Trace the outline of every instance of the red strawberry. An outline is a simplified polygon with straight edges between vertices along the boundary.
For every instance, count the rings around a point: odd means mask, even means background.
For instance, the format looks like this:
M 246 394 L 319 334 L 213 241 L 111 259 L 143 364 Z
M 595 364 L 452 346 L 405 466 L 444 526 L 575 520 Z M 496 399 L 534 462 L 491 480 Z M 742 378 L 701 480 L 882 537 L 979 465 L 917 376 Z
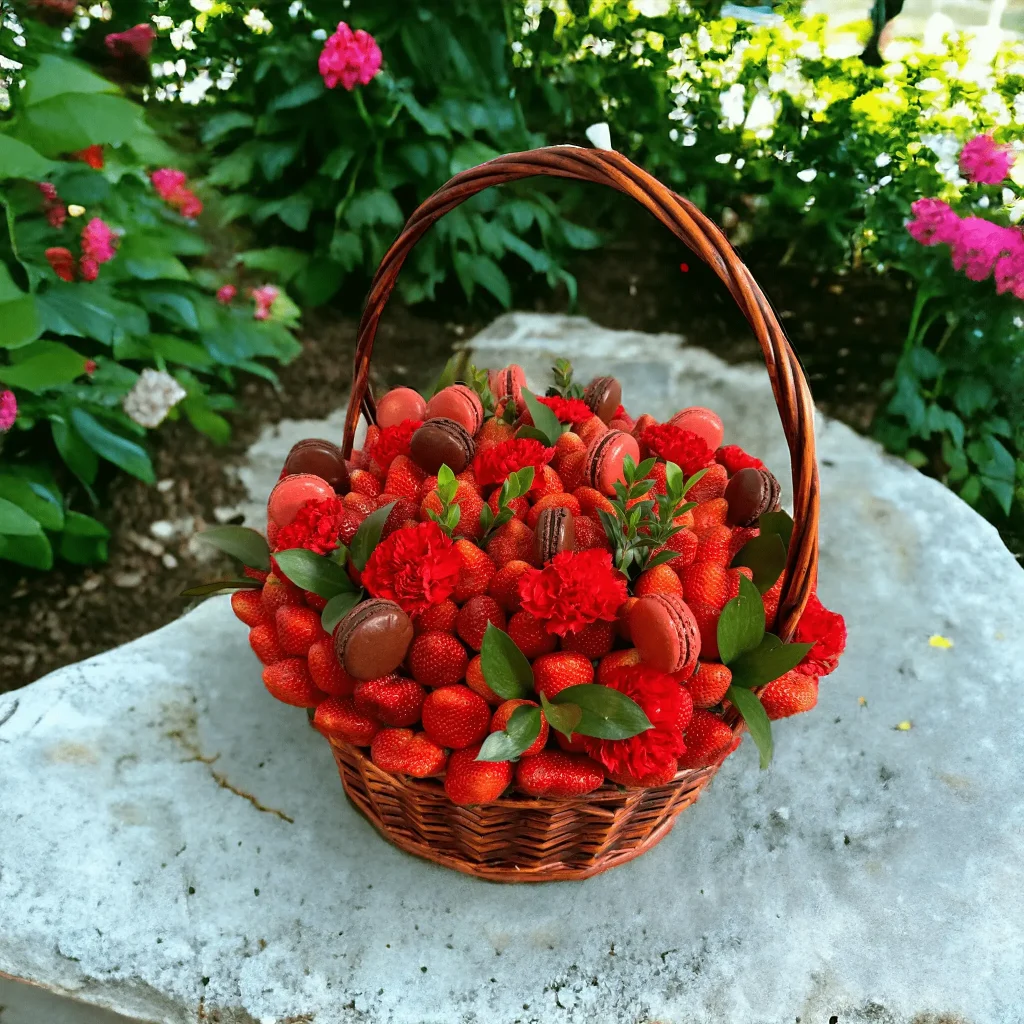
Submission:
M 556 731 L 553 734 L 557 745 L 564 751 L 568 753 L 586 753 L 586 738 L 578 734 L 573 734 L 570 739 L 561 733 Z
M 349 492 L 342 499 L 343 503 L 354 512 L 364 518 L 376 510 L 376 505 L 374 499 L 354 492 Z
M 524 520 L 529 510 L 529 501 L 524 497 L 517 497 L 510 500 L 506 506 L 513 511 L 513 517 L 517 519 Z M 495 488 L 488 499 L 487 503 L 494 515 L 497 516 L 500 510 L 500 498 L 501 488 Z
M 513 559 L 501 567 L 492 579 L 488 589 L 488 594 L 495 599 L 500 607 L 506 612 L 511 613 L 517 611 L 520 605 L 519 583 L 524 573 L 530 570 L 531 566 L 527 561 L 519 559 Z
M 725 525 L 728 508 L 728 504 L 724 498 L 717 498 L 697 505 L 694 509 L 690 510 L 693 517 L 693 527 L 698 536 L 702 538 L 706 532 L 715 527 Z
M 449 759 L 444 784 L 446 794 L 453 803 L 464 806 L 492 803 L 497 800 L 512 782 L 514 771 L 512 763 L 508 761 L 496 762 L 476 761 L 480 746 L 476 744 L 465 749 L 453 751 Z
M 555 445 L 556 450 L 551 465 L 562 477 L 561 466 L 567 456 L 577 453 L 585 453 L 587 448 L 586 443 L 574 431 L 566 431 L 559 436 Z
M 533 565 L 537 564 L 535 549 L 535 534 L 533 529 L 520 519 L 513 519 L 496 530 L 487 542 L 487 553 L 497 567 L 501 568 L 513 561 L 522 561 Z
M 319 595 L 309 591 L 304 591 L 303 593 L 305 604 L 310 608 L 317 612 L 322 612 L 326 606 L 327 600 Z
M 678 759 L 678 767 L 682 769 L 694 769 L 706 767 L 718 761 L 732 745 L 734 737 L 732 731 L 721 718 L 705 710 L 695 710 L 689 725 L 684 734 L 686 752 Z
M 302 591 L 288 580 L 281 577 L 272 572 L 266 580 L 262 592 L 261 604 L 267 620 L 273 622 L 278 608 L 287 605 L 296 605 L 302 603 Z
M 381 483 L 373 474 L 366 470 L 355 470 L 350 475 L 350 486 L 353 493 L 360 494 L 370 498 L 376 498 L 381 492 Z
M 652 416 L 645 413 L 638 417 L 632 430 L 632 434 L 640 446 L 640 451 L 641 459 L 647 458 L 650 454 L 641 440 L 644 433 L 649 427 L 657 425 L 657 420 Z
M 585 451 L 569 453 L 561 462 L 558 471 L 565 491 L 571 492 L 577 488 L 583 483 L 587 457 Z
M 419 508 L 418 504 L 406 498 L 384 492 L 376 500 L 378 508 L 394 503 L 392 510 L 388 515 L 381 532 L 381 539 L 385 539 L 397 530 L 408 524 L 415 525 L 418 520 Z
M 610 685 L 610 680 L 617 674 L 619 670 L 641 664 L 641 659 L 639 651 L 633 648 L 611 652 L 601 659 L 597 671 L 597 682 L 603 685 Z
M 419 721 L 426 691 L 416 682 L 394 674 L 381 678 L 362 682 L 357 685 L 353 695 L 356 709 L 363 714 L 377 719 L 387 726 L 400 727 L 412 725 Z
M 398 495 L 414 502 L 419 502 L 419 489 L 426 475 L 411 459 L 403 455 L 397 455 L 388 470 L 384 490 L 390 494 Z
M 594 669 L 589 658 L 579 653 L 562 651 L 542 655 L 533 662 L 534 686 L 537 693 L 542 693 L 550 700 L 560 691 L 571 686 L 591 684 L 594 679 Z
M 264 583 L 269 575 L 269 572 L 262 570 L 255 569 L 251 567 L 245 566 L 242 571 L 244 576 L 259 581 L 261 584 Z
M 621 639 L 628 643 L 632 644 L 631 628 L 629 622 L 629 614 L 632 608 L 640 598 L 628 597 L 618 611 L 618 618 L 615 624 L 616 635 Z
M 717 464 L 712 464 L 706 471 L 699 481 L 690 488 L 686 495 L 686 500 L 700 503 L 721 498 L 724 494 L 728 479 L 728 473 L 725 467 Z
M 616 624 L 612 622 L 598 621 L 588 625 L 578 632 L 566 634 L 562 639 L 561 650 L 568 652 L 577 652 L 581 653 L 591 660 L 598 660 L 608 653 L 614 645 L 616 634 Z
M 747 542 L 760 535 L 760 529 L 756 527 L 736 527 L 732 531 L 729 554 L 729 561 L 730 563 L 737 553 L 745 546 Z
M 582 796 L 600 787 L 604 781 L 604 772 L 601 766 L 585 755 L 549 750 L 530 756 L 523 756 L 516 769 L 516 787 L 527 795 L 538 797 L 569 798 Z
M 818 697 L 818 677 L 804 674 L 795 670 L 791 670 L 769 684 L 758 694 L 770 720 L 776 720 L 810 710 L 816 705 Z
M 741 566 L 735 569 L 727 569 L 726 572 L 728 587 L 727 594 L 727 600 L 731 600 L 739 595 L 740 585 L 740 577 L 744 576 L 749 580 L 753 580 L 753 570 L 745 566 Z
M 492 733 L 506 729 L 509 720 L 516 709 L 523 706 L 530 707 L 540 707 L 534 701 L 520 699 L 514 699 L 503 702 L 495 712 L 491 720 L 490 731 Z M 549 726 L 542 714 L 541 718 L 540 731 L 537 738 L 523 753 L 523 757 L 535 755 L 543 749 L 547 741 L 549 733 Z
M 605 532 L 603 525 L 599 522 L 586 516 L 580 516 L 574 520 L 575 536 L 575 551 L 581 551 L 597 548 L 611 551 L 611 545 Z
M 677 552 L 678 556 L 667 563 L 673 570 L 678 571 L 694 562 L 699 544 L 699 540 L 696 534 L 692 529 L 684 528 L 669 538 L 665 545 L 666 549 Z
M 455 630 L 467 646 L 476 651 L 481 650 L 484 634 L 489 623 L 493 623 L 497 628 L 504 630 L 506 625 L 506 615 L 495 599 L 486 595 L 477 595 L 469 600 L 458 613 Z
M 629 788 L 647 789 L 652 787 L 667 785 L 674 777 L 677 771 L 677 765 L 669 763 L 661 769 L 642 776 L 635 776 L 626 771 L 609 773 L 610 780 L 619 785 Z
M 262 605 L 262 595 L 259 589 L 238 590 L 231 595 L 231 606 L 237 618 L 250 627 L 254 627 L 264 622 L 265 617 Z
M 479 654 L 470 660 L 466 670 L 466 683 L 473 691 L 483 697 L 489 704 L 500 705 L 504 699 L 492 691 L 485 680 L 482 669 L 482 660 Z
M 359 746 L 368 746 L 382 727 L 378 720 L 357 710 L 352 697 L 331 697 L 318 704 L 312 725 L 326 735 Z
M 680 685 L 680 701 L 679 710 L 676 719 L 676 726 L 682 734 L 685 732 L 692 718 L 694 707 L 692 697 L 689 691 L 685 686 Z
M 593 443 L 595 439 L 607 433 L 609 429 L 599 416 L 593 415 L 582 423 L 576 426 L 576 432 L 581 439 L 588 447 Z
M 455 550 L 459 557 L 461 565 L 458 582 L 452 598 L 458 604 L 463 604 L 472 596 L 485 593 L 497 569 L 493 561 L 488 555 L 469 540 L 462 539 L 455 541 Z
M 274 626 L 266 621 L 251 628 L 249 634 L 249 643 L 259 660 L 265 665 L 269 665 L 281 660 L 286 656 L 280 646 Z
M 477 454 L 487 450 L 504 441 L 513 439 L 516 429 L 510 424 L 505 423 L 497 418 L 492 418 L 485 421 L 475 437 L 475 448 Z
M 719 659 L 719 651 L 717 637 L 717 627 L 721 612 L 721 608 L 697 601 L 691 601 L 687 595 L 686 601 L 697 622 L 701 638 L 701 644 L 700 651 L 701 655 L 709 660 Z
M 476 487 L 468 482 L 459 482 L 453 503 L 460 508 L 460 519 L 453 535 L 478 539 L 482 536 L 482 528 L 480 524 L 480 517 L 483 507 L 483 502 Z M 421 520 L 428 520 L 430 511 L 440 516 L 443 507 L 440 497 L 434 490 L 425 495 L 420 505 L 419 513 Z
M 582 515 L 599 522 L 599 511 L 604 511 L 614 515 L 614 507 L 609 499 L 599 491 L 587 486 L 576 487 L 572 494 L 579 502 Z
M 417 778 L 425 778 L 439 775 L 445 768 L 447 757 L 444 750 L 438 746 L 424 733 L 415 733 L 409 728 L 384 728 L 373 737 L 371 744 L 371 761 L 384 771 L 404 773 Z
M 722 565 L 709 562 L 696 562 L 680 570 L 679 577 L 683 586 L 685 600 L 688 604 L 701 603 L 706 604 L 720 611 L 729 598 L 729 578 L 726 570 Z
M 562 492 L 560 493 L 548 494 L 536 501 L 527 516 L 526 523 L 531 530 L 535 530 L 541 513 L 547 508 L 566 508 L 575 516 L 580 515 L 580 506 L 578 500 L 570 493 Z
M 710 708 L 720 703 L 731 684 L 732 672 L 727 666 L 717 663 L 699 661 L 696 670 L 687 683 L 694 707 L 698 709 Z
M 366 517 L 365 514 L 350 508 L 343 513 L 338 538 L 342 544 L 348 545 L 355 535 L 359 527 Z
M 491 713 L 486 701 L 477 693 L 462 685 L 453 685 L 436 689 L 429 693 L 423 703 L 422 716 L 423 728 L 430 738 L 441 746 L 456 749 L 464 748 L 481 741 L 488 733 L 491 717 Z
M 633 590 L 634 596 L 639 597 L 648 596 L 654 594 L 665 594 L 670 593 L 682 596 L 683 588 L 679 578 L 668 564 L 661 564 L 645 571 L 634 581 Z
M 268 691 L 277 699 L 289 705 L 300 707 L 317 707 L 327 696 L 313 684 L 305 659 L 297 658 L 287 658 L 266 667 L 263 672 L 263 681 Z
M 464 678 L 468 661 L 466 651 L 457 638 L 450 634 L 436 631 L 431 631 L 422 634 L 414 639 L 409 651 L 408 662 L 411 674 L 418 683 L 430 687 L 446 687 L 457 683 Z
M 774 626 L 782 590 L 787 574 L 784 569 L 779 578 L 771 588 L 762 595 L 763 603 L 765 608 L 766 630 L 772 631 Z
M 557 637 L 545 631 L 541 623 L 530 613 L 524 610 L 520 610 L 511 617 L 508 623 L 508 634 L 528 659 L 533 659 L 556 649 L 557 645 Z
M 445 600 L 428 608 L 413 616 L 413 623 L 416 636 L 431 631 L 454 633 L 456 618 L 458 614 L 458 608 L 452 600 Z
M 703 535 L 699 542 L 694 562 L 705 562 L 724 567 L 729 564 L 732 539 L 732 529 L 727 525 L 710 528 Z
M 376 445 L 380 439 L 381 435 L 381 428 L 373 424 L 368 426 L 364 439 L 362 452 L 366 453 L 370 452 Z
M 657 461 L 648 474 L 648 478 L 654 481 L 654 486 L 645 497 L 649 497 L 654 494 L 663 495 L 667 494 L 667 471 L 665 462 Z
M 548 494 L 560 493 L 565 490 L 561 479 L 554 469 L 545 464 L 536 472 L 534 483 L 529 494 L 530 499 L 535 502 Z
M 311 645 L 307 655 L 307 661 L 312 678 L 317 687 L 332 696 L 342 697 L 351 695 L 358 681 L 347 673 L 338 661 L 332 637 L 326 636 Z
M 323 639 L 326 635 L 321 623 L 321 616 L 311 608 L 293 605 L 287 605 L 277 609 L 275 620 L 278 638 L 282 650 L 289 655 L 305 656 L 314 642 Z

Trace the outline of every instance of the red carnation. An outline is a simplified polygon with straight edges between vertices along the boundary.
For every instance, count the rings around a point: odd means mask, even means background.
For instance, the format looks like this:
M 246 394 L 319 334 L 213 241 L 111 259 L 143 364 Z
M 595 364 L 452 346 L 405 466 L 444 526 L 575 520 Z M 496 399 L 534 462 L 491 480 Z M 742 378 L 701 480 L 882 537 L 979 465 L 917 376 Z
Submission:
M 75 261 L 72 253 L 65 247 L 53 247 L 45 249 L 44 254 L 52 269 L 58 277 L 67 282 L 72 282 L 75 278 Z
M 522 574 L 519 584 L 522 608 L 542 622 L 547 632 L 563 636 L 571 632 L 577 632 L 598 620 L 615 621 L 619 609 L 628 596 L 625 577 L 612 566 L 611 553 L 595 548 L 579 552 L 564 552 L 556 556 L 542 569 L 533 569 Z
M 565 423 L 578 424 L 584 422 L 593 415 L 592 411 L 582 399 L 566 398 L 558 396 L 539 397 L 538 401 L 552 410 L 560 422 Z
M 275 550 L 286 550 L 294 548 L 305 548 L 321 555 L 328 554 L 339 546 L 339 538 L 346 520 L 352 520 L 352 512 L 340 498 L 328 498 L 320 500 L 312 500 L 303 505 L 292 522 L 280 529 L 275 539 Z
M 105 36 L 105 44 L 109 52 L 117 57 L 136 57 L 140 59 L 145 59 L 149 56 L 156 38 L 156 33 L 152 27 L 144 22 L 121 32 L 111 33 Z
M 102 145 L 94 144 L 72 153 L 73 158 L 83 162 L 93 169 L 100 170 L 104 169 L 104 157 Z
M 611 775 L 628 775 L 637 779 L 674 770 L 678 757 L 686 750 L 679 724 L 682 696 L 680 684 L 670 676 L 643 663 L 618 670 L 606 685 L 625 694 L 640 706 L 652 724 L 652 728 L 627 739 L 605 740 L 592 737 L 580 737 L 589 755 L 603 765 Z
M 747 453 L 739 445 L 727 445 L 719 448 L 715 454 L 715 461 L 726 468 L 730 476 L 745 468 L 766 469 L 765 464 L 759 459 Z
M 386 472 L 395 458 L 399 455 L 410 456 L 411 437 L 422 424 L 419 420 L 407 419 L 398 424 L 381 429 L 379 437 L 372 446 L 366 449 L 368 455 L 375 461 L 382 471 Z
M 432 520 L 412 526 L 400 528 L 378 544 L 362 572 L 362 583 L 373 596 L 394 601 L 409 614 L 415 614 L 444 601 L 453 593 L 459 577 L 461 562 L 451 538 Z
M 531 438 L 513 438 L 497 444 L 477 454 L 473 462 L 473 470 L 477 483 L 480 487 L 503 483 L 510 474 L 529 466 L 539 471 L 541 467 L 548 464 L 555 453 L 555 449 L 546 447 L 538 440 Z
M 799 622 L 793 640 L 799 643 L 815 644 L 795 669 L 807 675 L 822 676 L 833 672 L 846 646 L 847 632 L 843 616 L 824 607 L 815 593 L 811 596 Z
M 640 440 L 654 455 L 678 465 L 686 478 L 712 464 L 714 460 L 714 453 L 705 441 L 695 433 L 680 428 L 671 424 L 657 424 L 645 429 Z

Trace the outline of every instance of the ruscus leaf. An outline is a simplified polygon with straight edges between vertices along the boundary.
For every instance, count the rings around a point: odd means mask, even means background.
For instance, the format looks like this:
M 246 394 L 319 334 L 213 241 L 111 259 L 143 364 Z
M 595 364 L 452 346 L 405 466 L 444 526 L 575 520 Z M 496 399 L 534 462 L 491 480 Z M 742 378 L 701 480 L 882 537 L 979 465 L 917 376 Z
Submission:
M 250 528 L 239 526 L 228 525 L 211 528 L 198 534 L 199 539 L 209 543 L 228 554 L 240 560 L 245 566 L 266 572 L 271 568 L 269 547 L 263 535 Z
M 494 693 L 505 699 L 517 699 L 528 695 L 533 689 L 533 672 L 528 660 L 509 635 L 489 622 L 481 646 L 481 666 L 485 680 Z

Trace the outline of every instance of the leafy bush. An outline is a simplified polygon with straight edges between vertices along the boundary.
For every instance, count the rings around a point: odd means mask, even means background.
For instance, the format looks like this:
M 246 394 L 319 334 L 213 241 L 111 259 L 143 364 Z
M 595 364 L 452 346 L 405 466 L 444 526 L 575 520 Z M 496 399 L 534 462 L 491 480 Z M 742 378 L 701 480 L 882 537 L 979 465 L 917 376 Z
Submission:
M 60 53 L 63 43 L 50 28 L 32 23 L 23 27 L 11 19 L 2 30 L 27 61 L 7 86 L 11 105 L 0 125 L 0 201 L 7 217 L 0 238 L 0 392 L 4 392 L 0 461 L 0 558 L 44 570 L 57 556 L 84 564 L 106 557 L 107 530 L 86 511 L 97 504 L 96 487 L 104 461 L 149 483 L 155 475 L 145 444 L 147 431 L 166 416 L 185 415 L 195 428 L 221 442 L 230 431 L 222 412 L 232 406 L 229 390 L 239 370 L 274 377 L 260 359 L 288 360 L 299 351 L 288 327 L 297 311 L 281 293 L 266 319 L 257 322 L 249 302 L 220 303 L 210 292 L 222 282 L 214 272 L 194 265 L 208 250 L 195 221 L 186 219 L 174 206 L 195 215 L 198 199 L 182 184 L 160 197 L 144 168 L 166 164 L 174 156 L 144 120 L 142 109 L 127 99 L 113 83 Z

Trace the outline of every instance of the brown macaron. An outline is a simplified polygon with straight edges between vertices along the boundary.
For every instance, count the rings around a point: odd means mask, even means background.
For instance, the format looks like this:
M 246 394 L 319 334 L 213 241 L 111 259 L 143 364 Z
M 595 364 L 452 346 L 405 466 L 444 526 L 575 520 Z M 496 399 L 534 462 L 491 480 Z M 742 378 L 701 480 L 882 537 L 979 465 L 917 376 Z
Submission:
M 340 494 L 348 493 L 350 483 L 348 470 L 340 447 L 329 440 L 312 438 L 297 442 L 290 450 L 285 463 L 286 474 L 313 474 L 325 480 Z
M 535 530 L 535 548 L 540 564 L 545 564 L 558 554 L 567 551 L 572 552 L 575 547 L 575 536 L 574 517 L 570 510 L 562 507 L 545 508 L 539 515 Z
M 338 623 L 333 634 L 335 650 L 338 661 L 349 675 L 362 681 L 384 677 L 395 671 L 403 662 L 413 638 L 414 629 L 410 618 L 397 603 L 383 599 L 369 599 L 359 604 Z
M 469 432 L 458 422 L 445 418 L 435 418 L 427 421 L 415 431 L 411 440 L 410 451 L 413 462 L 428 474 L 436 474 L 442 465 L 446 465 L 456 474 L 461 473 L 471 462 L 475 453 L 475 442 Z
M 604 376 L 594 378 L 584 391 L 583 400 L 587 405 L 603 422 L 608 423 L 615 415 L 621 402 L 622 390 L 620 382 L 614 377 Z
M 769 470 L 749 467 L 740 470 L 729 480 L 724 495 L 728 504 L 727 521 L 729 525 L 747 527 L 753 525 L 763 513 L 778 509 L 781 489 L 779 482 Z

